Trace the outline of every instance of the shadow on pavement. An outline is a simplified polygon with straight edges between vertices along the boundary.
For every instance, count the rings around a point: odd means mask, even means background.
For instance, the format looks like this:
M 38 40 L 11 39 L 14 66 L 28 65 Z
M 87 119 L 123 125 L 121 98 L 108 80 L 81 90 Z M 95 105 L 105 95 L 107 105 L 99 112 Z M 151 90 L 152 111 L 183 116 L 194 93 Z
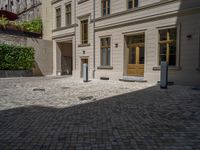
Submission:
M 175 87 L 171 87 L 167 90 L 161 90 L 156 86 L 150 88 L 109 98 L 94 102 L 66 108 L 58 108 L 38 106 L 32 106 L 24 107 L 1 111 L 0 114 L 0 149 L 4 150 L 15 149 L 22 149 L 26 150 L 31 149 L 45 149 L 86 150 L 102 150 L 111 149 L 115 150 L 152 149 L 157 149 L 161 150 L 168 149 L 200 149 L 200 91 L 192 91 L 192 89 L 180 90 L 174 90 Z

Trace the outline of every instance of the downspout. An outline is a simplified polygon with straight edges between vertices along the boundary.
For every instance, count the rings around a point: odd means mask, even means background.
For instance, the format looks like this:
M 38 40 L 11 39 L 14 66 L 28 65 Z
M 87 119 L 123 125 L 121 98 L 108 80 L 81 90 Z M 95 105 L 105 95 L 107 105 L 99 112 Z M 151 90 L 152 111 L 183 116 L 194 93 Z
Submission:
M 74 20 L 75 28 L 74 26 L 75 30 L 74 43 L 75 44 L 74 47 L 74 59 L 75 57 L 74 62 L 74 66 L 73 70 L 76 70 L 76 24 L 77 26 L 76 17 L 76 4 L 77 0 L 75 0 L 74 9 Z
M 95 0 L 93 0 L 93 80 L 95 77 Z

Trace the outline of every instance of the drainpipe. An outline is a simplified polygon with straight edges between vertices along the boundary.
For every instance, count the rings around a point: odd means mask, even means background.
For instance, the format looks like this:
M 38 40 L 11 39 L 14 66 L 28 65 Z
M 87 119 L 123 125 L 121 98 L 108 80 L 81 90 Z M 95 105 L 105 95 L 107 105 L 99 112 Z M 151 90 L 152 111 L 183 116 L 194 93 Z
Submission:
M 76 4 L 77 0 L 75 0 L 74 9 L 74 21 L 75 27 L 74 26 L 75 30 L 74 45 L 75 43 L 74 48 L 74 56 L 75 54 L 74 59 L 74 66 L 73 70 L 76 70 L 76 23 L 77 25 L 76 18 Z
M 93 80 L 95 77 L 95 0 L 93 0 Z

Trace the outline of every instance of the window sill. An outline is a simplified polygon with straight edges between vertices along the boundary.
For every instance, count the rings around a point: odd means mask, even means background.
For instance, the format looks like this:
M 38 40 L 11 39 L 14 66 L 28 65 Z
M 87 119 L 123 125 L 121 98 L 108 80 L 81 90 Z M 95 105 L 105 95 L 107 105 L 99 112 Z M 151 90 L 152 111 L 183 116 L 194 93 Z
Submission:
M 181 69 L 181 67 L 179 66 L 168 66 L 168 70 L 175 70 L 180 71 Z M 156 66 L 158 67 L 153 67 L 153 71 L 159 71 L 161 69 L 160 66 Z
M 78 3 L 79 4 L 81 4 L 89 0 L 79 0 Z
M 86 47 L 90 46 L 89 42 L 88 44 L 79 44 L 78 47 Z
M 114 68 L 111 66 L 100 66 L 98 67 L 97 68 L 97 69 L 101 69 L 112 70 Z

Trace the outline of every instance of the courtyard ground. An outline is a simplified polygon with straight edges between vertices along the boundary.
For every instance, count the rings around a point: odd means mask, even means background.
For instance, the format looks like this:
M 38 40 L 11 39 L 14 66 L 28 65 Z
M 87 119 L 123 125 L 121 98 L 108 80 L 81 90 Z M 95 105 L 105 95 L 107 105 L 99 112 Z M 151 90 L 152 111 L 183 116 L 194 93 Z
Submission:
M 94 80 L 88 83 L 84 83 L 80 80 L 74 80 L 70 77 L 52 78 L 39 77 L 37 78 L 24 78 L 0 79 L 0 150 L 11 150 L 15 149 L 28 150 L 45 150 L 49 149 L 56 150 L 112 150 L 135 150 L 139 149 L 144 150 L 148 149 L 157 150 L 185 150 L 200 149 L 200 88 L 184 86 L 171 86 L 166 90 L 161 90 L 159 86 L 146 83 L 129 83 L 117 81 L 106 81 Z

